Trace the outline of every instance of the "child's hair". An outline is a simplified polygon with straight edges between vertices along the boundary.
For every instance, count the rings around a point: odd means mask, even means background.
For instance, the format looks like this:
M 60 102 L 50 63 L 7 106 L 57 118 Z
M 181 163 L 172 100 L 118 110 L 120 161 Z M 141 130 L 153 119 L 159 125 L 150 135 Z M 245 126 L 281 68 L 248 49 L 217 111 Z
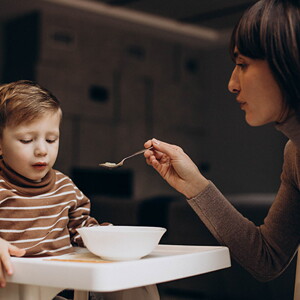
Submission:
M 261 0 L 256 3 L 248 10 L 243 15 L 233 31 L 231 39 L 230 48 L 231 55 L 234 60 L 234 49 L 237 48 L 241 54 L 254 59 L 263 59 L 267 61 L 273 74 L 275 79 L 280 87 L 287 105 L 294 110 L 300 115 L 300 19 L 300 0 Z
M 52 93 L 38 85 L 39 84 L 26 80 L 22 80 L 14 82 L 0 85 L 0 137 L 2 137 L 3 129 L 7 126 L 17 126 L 23 123 L 29 123 L 39 118 L 46 113 L 54 113 L 61 110 L 59 101 Z

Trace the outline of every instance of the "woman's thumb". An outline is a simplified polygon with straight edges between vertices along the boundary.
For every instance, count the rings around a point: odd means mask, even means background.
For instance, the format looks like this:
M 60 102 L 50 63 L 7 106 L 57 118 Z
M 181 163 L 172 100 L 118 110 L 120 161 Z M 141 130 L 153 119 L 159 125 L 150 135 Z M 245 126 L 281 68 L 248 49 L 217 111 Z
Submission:
M 178 156 L 178 152 L 177 150 L 181 149 L 180 147 L 170 144 L 160 141 L 154 138 L 152 140 L 152 144 L 155 150 L 157 150 L 160 152 L 165 154 L 172 159 L 176 158 Z

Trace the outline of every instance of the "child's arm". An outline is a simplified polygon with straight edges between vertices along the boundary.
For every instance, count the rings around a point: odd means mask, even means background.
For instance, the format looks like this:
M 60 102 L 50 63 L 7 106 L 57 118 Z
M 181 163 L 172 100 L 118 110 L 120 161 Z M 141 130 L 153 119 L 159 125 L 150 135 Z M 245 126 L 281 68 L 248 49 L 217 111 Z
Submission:
M 68 226 L 72 244 L 78 246 L 83 246 L 83 242 L 79 234 L 76 230 L 78 228 L 85 226 L 89 227 L 90 226 L 100 225 L 99 224 L 95 219 L 90 216 L 90 200 L 78 190 L 79 196 L 77 199 L 77 204 L 74 208 L 69 211 L 69 222 Z
M 11 275 L 13 274 L 12 263 L 11 265 L 10 255 L 17 256 L 22 256 L 24 255 L 26 251 L 15 246 L 10 244 L 10 243 L 5 240 L 0 238 L 0 264 L 1 262 L 0 271 L 0 287 L 5 287 L 6 283 L 5 276 L 5 274 Z

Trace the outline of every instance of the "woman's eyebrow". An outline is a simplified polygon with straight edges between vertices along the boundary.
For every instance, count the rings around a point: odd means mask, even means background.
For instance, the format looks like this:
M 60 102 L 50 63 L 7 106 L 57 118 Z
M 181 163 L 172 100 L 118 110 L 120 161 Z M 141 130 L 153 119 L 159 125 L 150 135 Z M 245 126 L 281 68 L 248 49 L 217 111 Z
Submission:
M 235 54 L 234 52 L 234 57 L 235 61 L 239 60 L 243 61 L 247 60 L 247 57 L 238 52 L 236 52 Z

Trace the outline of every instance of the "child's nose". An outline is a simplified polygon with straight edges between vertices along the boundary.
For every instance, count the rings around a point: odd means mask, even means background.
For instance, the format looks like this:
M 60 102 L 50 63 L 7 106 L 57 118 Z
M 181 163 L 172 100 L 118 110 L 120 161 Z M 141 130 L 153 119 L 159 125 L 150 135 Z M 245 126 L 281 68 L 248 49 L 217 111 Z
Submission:
M 38 143 L 36 146 L 36 147 L 34 152 L 35 156 L 45 156 L 47 153 L 47 146 L 43 143 Z

